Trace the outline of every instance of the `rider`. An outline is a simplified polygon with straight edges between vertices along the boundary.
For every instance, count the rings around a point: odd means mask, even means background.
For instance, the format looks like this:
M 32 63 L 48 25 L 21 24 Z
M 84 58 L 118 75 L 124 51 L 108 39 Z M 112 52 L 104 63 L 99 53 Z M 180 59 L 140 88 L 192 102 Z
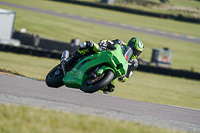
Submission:
M 122 77 L 118 78 L 119 83 L 120 82 L 124 82 L 132 75 L 134 70 L 138 67 L 138 63 L 137 58 L 142 52 L 144 47 L 143 43 L 138 39 L 135 37 L 134 37 L 130 39 L 126 45 L 123 41 L 122 41 L 119 39 L 111 40 L 113 41 L 107 40 L 102 40 L 97 44 L 91 41 L 86 41 L 81 43 L 80 46 L 79 50 L 78 50 L 73 54 L 71 58 L 61 57 L 61 63 L 65 66 L 67 66 L 71 64 L 76 60 L 84 56 L 87 56 L 95 53 L 101 51 L 108 50 L 112 50 L 116 47 L 113 46 L 116 44 L 123 46 L 123 45 L 131 47 L 133 51 L 133 54 L 130 59 L 128 65 L 128 70 L 126 75 Z M 102 88 L 103 92 L 107 94 L 114 91 L 115 85 L 114 86 L 114 81 L 110 81 L 112 82 L 106 86 L 107 87 Z M 64 53 L 63 55 L 65 55 Z

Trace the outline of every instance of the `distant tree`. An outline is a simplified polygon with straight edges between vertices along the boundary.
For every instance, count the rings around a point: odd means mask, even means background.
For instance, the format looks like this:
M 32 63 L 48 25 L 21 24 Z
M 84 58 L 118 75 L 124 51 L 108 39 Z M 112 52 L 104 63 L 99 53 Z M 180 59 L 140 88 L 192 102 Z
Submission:
M 160 2 L 165 3 L 169 2 L 169 0 L 160 0 Z

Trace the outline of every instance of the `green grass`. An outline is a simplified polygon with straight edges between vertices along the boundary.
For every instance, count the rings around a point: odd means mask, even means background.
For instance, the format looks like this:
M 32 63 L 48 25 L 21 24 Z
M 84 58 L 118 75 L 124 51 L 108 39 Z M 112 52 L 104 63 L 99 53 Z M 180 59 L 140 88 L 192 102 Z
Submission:
M 138 123 L 121 121 L 89 115 L 84 115 L 76 114 L 65 112 L 49 110 L 46 110 L 37 108 L 20 106 L 16 106 L 6 105 L 0 104 L 0 132 L 3 133 L 39 133 L 37 132 L 44 133 L 104 133 L 102 132 L 111 133 L 134 133 L 132 132 L 139 133 L 184 133 L 178 131 L 166 129 L 162 129 L 157 127 L 150 126 L 146 126 Z
M 111 94 L 117 96 L 124 98 L 135 100 L 147 102 L 164 104 L 195 108 L 200 109 L 200 82 L 198 81 L 172 77 L 146 73 L 140 72 L 135 72 L 133 76 L 125 83 L 119 83 L 116 79 L 116 90 Z M 59 63 L 59 60 L 35 57 L 26 55 L 22 55 L 10 53 L 0 52 L 0 60 L 1 64 L 0 68 L 17 72 L 28 77 L 40 79 L 44 79 L 49 71 L 55 66 Z
M 112 95 L 134 100 L 147 102 L 171 105 L 186 107 L 196 108 L 200 109 L 200 82 L 198 81 L 190 80 L 182 78 L 178 78 L 174 77 L 152 74 L 140 72 L 135 72 L 133 76 L 124 84 L 116 81 L 116 91 Z
M 151 17 L 143 16 L 132 14 L 113 11 L 102 9 L 83 6 L 65 3 L 56 2 L 52 1 L 34 0 L 22 0 L 18 1 L 14 0 L 2 0 L 0 1 L 4 1 L 18 4 L 23 5 L 40 8 L 42 9 L 51 10 L 58 12 L 68 13 L 69 14 L 76 15 L 93 18 L 107 21 L 111 22 L 115 22 L 133 25 L 133 26 L 137 26 L 151 28 L 160 30 L 173 32 L 183 34 L 196 36 L 200 37 L 200 30 L 198 30 L 200 26 L 197 24 L 181 22 L 170 20 L 162 19 Z M 17 13 L 16 25 L 15 25 L 17 29 L 23 28 L 20 26 L 22 25 L 18 25 L 18 21 L 23 18 L 18 19 L 18 15 L 22 15 L 26 12 L 20 13 Z M 8 8 L 7 6 L 7 9 L 15 9 L 13 8 Z M 28 28 L 29 30 L 29 27 L 25 27 Z M 29 31 L 33 32 L 32 30 Z M 34 19 L 29 19 L 32 20 Z
M 0 67 L 2 71 L 3 69 L 12 71 L 12 72 L 27 76 L 28 77 L 35 78 L 43 80 L 45 79 L 45 76 L 49 71 L 51 69 L 57 64 L 59 64 L 59 60 L 44 58 L 37 57 L 31 56 L 26 55 L 26 56 L 18 54 L 14 54 L 10 53 L 0 52 L 1 58 L 0 56 L 0 60 L 1 66 Z
M 199 12 L 200 2 L 197 0 L 169 0 L 169 2 L 163 3 L 160 2 L 160 0 L 120 0 L 115 0 L 114 6 L 119 6 L 124 7 L 141 10 L 143 11 L 152 12 L 158 13 L 169 14 L 177 16 L 180 14 L 186 17 L 195 18 L 200 18 L 200 10 Z M 100 3 L 102 1 L 100 0 L 78 0 L 80 1 L 84 1 L 96 3 Z M 126 1 L 128 2 L 126 3 L 125 1 Z
M 195 44 L 187 42 L 180 41 L 159 37 L 148 35 L 121 29 L 112 28 L 100 25 L 87 23 L 85 22 L 81 22 L 69 19 L 66 19 L 58 17 L 26 11 L 14 8 L 11 8 L 17 12 L 15 24 L 16 29 L 19 29 L 23 27 L 27 28 L 28 32 L 35 33 L 33 34 L 38 34 L 43 37 L 50 38 L 63 41 L 70 42 L 71 39 L 77 37 L 82 41 L 88 40 L 92 40 L 97 42 L 102 39 L 112 39 L 119 38 L 126 42 L 133 36 L 140 38 L 143 42 L 145 46 L 144 52 L 143 52 L 140 57 L 150 62 L 151 56 L 152 48 L 160 48 L 167 47 L 174 51 L 174 55 L 173 59 L 172 68 L 176 68 L 180 69 L 191 70 L 191 69 L 197 72 L 200 72 L 200 61 L 199 59 L 200 55 L 199 48 L 200 50 L 200 45 Z M 190 29 L 197 31 L 196 30 L 199 28 L 195 27 Z M 1 7 L 9 9 L 8 7 L 3 6 Z M 152 17 L 148 19 L 153 19 Z M 31 20 L 30 18 L 31 15 Z
M 170 1 L 169 5 L 170 4 L 177 6 L 187 7 L 194 8 L 199 8 L 200 7 L 200 3 L 199 0 L 168 0 Z
M 163 5 L 176 6 L 186 7 L 195 8 L 199 8 L 200 6 L 200 4 L 198 0 L 168 0 L 170 1 L 166 3 Z M 128 4 L 132 6 L 137 5 L 145 5 L 145 1 L 146 3 L 150 2 L 148 3 L 151 4 L 143 7 L 149 8 L 147 7 L 151 8 L 148 6 L 153 6 L 154 3 L 154 5 L 159 4 L 157 5 L 163 4 L 159 1 L 161 0 L 129 0 L 134 2 L 132 4 L 130 3 L 126 4 L 128 5 Z M 78 0 L 80 1 L 95 2 L 97 3 L 102 1 L 100 0 Z M 114 0 L 118 3 L 119 3 L 118 1 L 120 0 Z M 137 2 L 138 1 L 140 2 Z

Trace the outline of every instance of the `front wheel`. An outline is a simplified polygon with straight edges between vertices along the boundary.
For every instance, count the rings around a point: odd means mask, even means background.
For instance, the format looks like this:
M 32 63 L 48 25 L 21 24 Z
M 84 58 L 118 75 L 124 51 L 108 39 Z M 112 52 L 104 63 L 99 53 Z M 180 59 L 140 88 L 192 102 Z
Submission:
M 101 75 L 96 78 L 97 79 L 92 79 L 88 78 L 83 84 L 81 90 L 87 93 L 93 93 L 101 89 L 106 86 L 112 81 L 114 77 L 114 73 L 110 70 L 109 70 L 107 71 L 106 71 Z
M 64 76 L 61 65 L 60 63 L 59 65 L 55 66 L 47 75 L 45 80 L 47 85 L 47 86 L 55 88 L 62 87 L 60 86 L 64 85 L 62 81 L 62 80 L 64 77 Z

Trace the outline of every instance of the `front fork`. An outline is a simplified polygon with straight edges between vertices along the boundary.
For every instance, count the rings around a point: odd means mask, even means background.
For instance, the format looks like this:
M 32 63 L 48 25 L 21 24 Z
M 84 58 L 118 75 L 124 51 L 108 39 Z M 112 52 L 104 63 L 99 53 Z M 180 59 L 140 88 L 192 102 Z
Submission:
M 95 72 L 92 72 L 89 76 L 89 78 L 94 77 L 92 78 L 96 78 L 101 75 L 102 75 L 104 71 L 104 67 L 100 68 L 102 67 L 98 67 L 93 71 Z M 102 68 L 103 68 L 103 69 L 102 70 Z
M 97 76 L 101 75 L 98 73 L 97 72 L 99 71 L 99 67 L 97 67 L 94 72 L 92 72 L 89 76 L 89 78 L 95 78 L 96 80 Z
M 64 76 L 66 75 L 66 71 L 65 62 L 69 57 L 69 52 L 70 51 L 66 50 L 62 53 L 61 60 L 61 62 L 60 60 L 62 68 Z

